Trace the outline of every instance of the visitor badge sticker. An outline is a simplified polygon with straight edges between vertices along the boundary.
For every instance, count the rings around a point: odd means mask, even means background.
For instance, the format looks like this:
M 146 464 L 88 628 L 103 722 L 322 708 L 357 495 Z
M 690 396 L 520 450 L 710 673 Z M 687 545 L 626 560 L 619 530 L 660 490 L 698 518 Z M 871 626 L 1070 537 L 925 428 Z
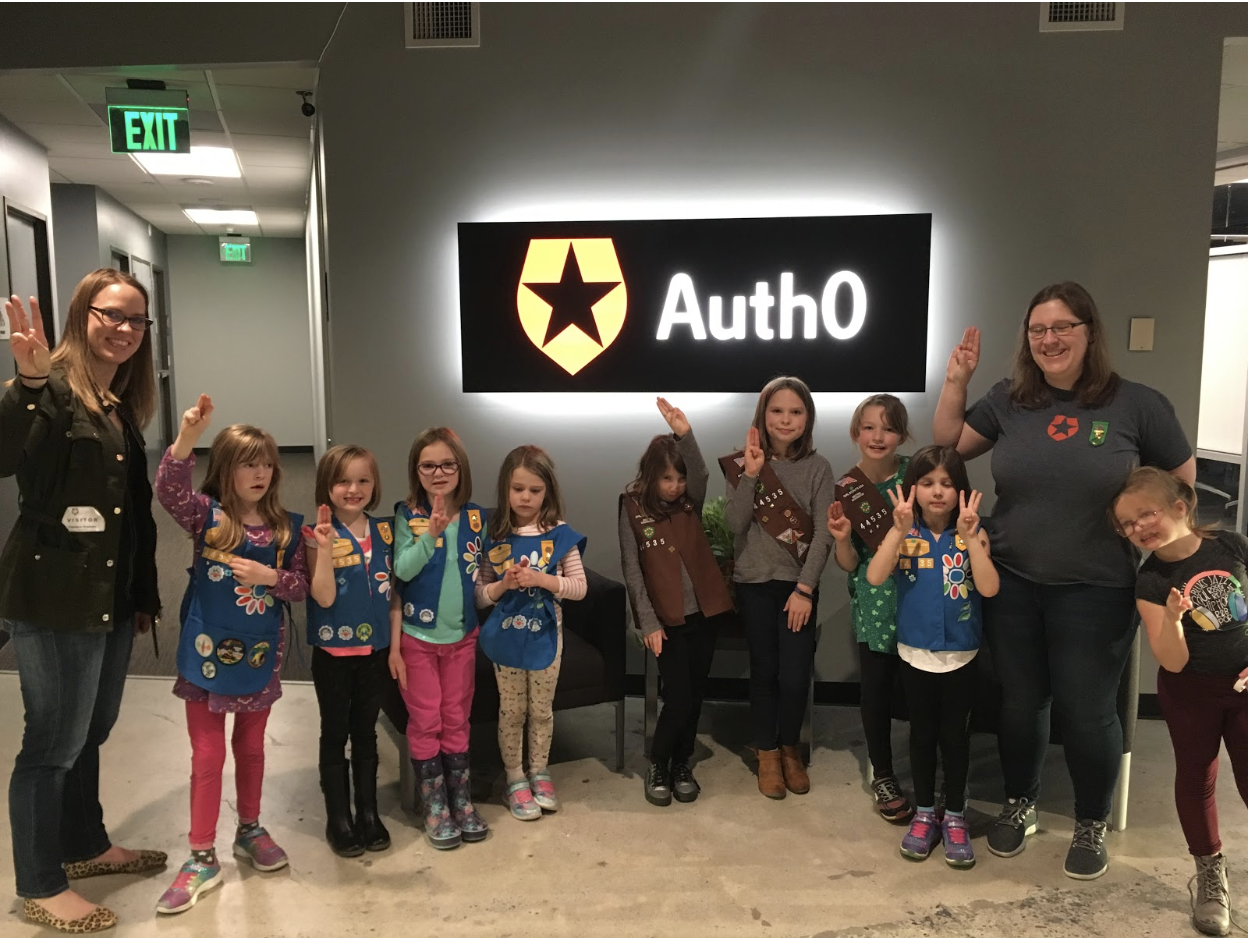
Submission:
M 196 652 L 202 657 L 206 658 L 212 655 L 214 648 L 214 643 L 211 637 L 205 633 L 201 633 L 196 636 L 194 644 Z
M 96 533 L 105 531 L 105 520 L 102 514 L 95 508 L 91 506 L 71 506 L 66 508 L 62 518 L 62 524 L 69 531 L 75 533 Z

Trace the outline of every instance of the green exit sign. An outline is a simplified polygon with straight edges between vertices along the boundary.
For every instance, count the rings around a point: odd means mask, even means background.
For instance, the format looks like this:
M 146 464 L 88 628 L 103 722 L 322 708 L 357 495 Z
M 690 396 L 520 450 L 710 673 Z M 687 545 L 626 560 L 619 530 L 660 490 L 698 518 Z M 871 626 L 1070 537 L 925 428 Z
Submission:
M 108 110 L 112 152 L 125 154 L 147 152 L 190 153 L 189 109 L 185 108 L 175 108 L 109 105 Z
M 221 263 L 243 263 L 250 264 L 252 260 L 251 247 L 249 241 L 238 240 L 230 241 L 221 240 L 219 244 L 220 259 Z

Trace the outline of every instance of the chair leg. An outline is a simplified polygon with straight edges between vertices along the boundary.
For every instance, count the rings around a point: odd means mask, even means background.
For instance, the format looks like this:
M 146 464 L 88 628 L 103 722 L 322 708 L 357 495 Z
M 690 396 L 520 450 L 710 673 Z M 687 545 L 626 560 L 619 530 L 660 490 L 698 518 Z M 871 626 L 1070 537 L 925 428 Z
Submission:
M 1125 830 L 1127 826 L 1128 810 L 1128 800 L 1130 779 L 1131 761 L 1132 754 L 1130 752 L 1122 754 L 1118 780 L 1115 787 L 1111 810 L 1111 829 L 1115 831 Z
M 624 768 L 625 700 L 622 699 L 616 702 L 616 726 L 615 730 L 616 742 L 616 773 L 622 773 Z
M 657 723 L 659 684 L 659 678 L 656 658 L 647 650 L 645 654 L 645 685 L 643 739 L 644 754 L 648 760 Z

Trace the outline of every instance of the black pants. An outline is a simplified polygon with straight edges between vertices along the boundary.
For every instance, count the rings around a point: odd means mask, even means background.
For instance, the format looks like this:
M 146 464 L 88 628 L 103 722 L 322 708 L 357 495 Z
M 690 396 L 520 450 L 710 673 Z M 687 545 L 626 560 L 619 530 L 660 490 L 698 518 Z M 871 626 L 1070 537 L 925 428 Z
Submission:
M 651 761 L 665 765 L 671 762 L 688 762 L 694 750 L 698 722 L 715 647 L 719 616 L 708 619 L 700 614 L 686 616 L 685 624 L 664 629 L 666 636 L 657 663 L 662 685 L 663 708 L 658 719 L 651 749 Z
M 755 744 L 761 750 L 774 750 L 779 745 L 798 745 L 808 698 L 815 648 L 815 628 L 819 593 L 814 594 L 809 620 L 797 633 L 789 630 L 784 607 L 796 584 L 786 581 L 771 581 L 759 584 L 736 583 L 738 605 L 744 624 L 749 650 L 751 719 Z
M 974 697 L 977 663 L 973 660 L 957 670 L 940 673 L 922 671 L 902 661 L 900 671 L 910 717 L 910 755 L 916 806 L 934 808 L 937 750 L 939 745 L 948 810 L 964 812 L 970 755 L 969 718 Z
M 877 652 L 870 649 L 866 643 L 859 643 L 860 673 L 860 712 L 869 757 L 875 779 L 895 775 L 891 737 L 893 713 L 893 702 L 901 661 L 896 653 Z
M 351 744 L 352 760 L 363 763 L 377 761 L 376 723 L 386 682 L 392 682 L 388 666 L 388 649 L 379 649 L 367 656 L 335 656 L 318 647 L 313 650 L 311 668 L 321 719 L 319 762 L 323 767 L 345 764 L 345 748 L 349 737 Z

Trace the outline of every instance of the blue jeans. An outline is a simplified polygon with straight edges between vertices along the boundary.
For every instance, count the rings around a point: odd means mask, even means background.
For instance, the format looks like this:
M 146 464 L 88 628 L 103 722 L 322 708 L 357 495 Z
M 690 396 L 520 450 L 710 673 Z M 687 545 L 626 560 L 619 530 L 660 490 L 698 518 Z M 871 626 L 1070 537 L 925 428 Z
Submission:
M 983 599 L 985 634 L 1003 693 L 997 740 L 1007 797 L 1039 797 L 1040 774 L 1049 739 L 1051 711 L 1057 717 L 1074 792 L 1076 819 L 1107 819 L 1121 762 L 1123 738 L 1116 703 L 1119 683 L 1135 637 L 1134 589 L 1081 585 L 1041 585 L 999 567 L 1001 584 L 997 596 Z
M 118 622 L 111 633 L 56 632 L 23 622 L 8 622 L 16 655 L 25 715 L 22 747 L 16 759 L 8 791 L 17 895 L 37 899 L 54 896 L 69 888 L 62 864 L 95 858 L 111 847 L 99 801 L 99 748 L 108 737 L 119 712 L 133 640 L 133 620 Z

